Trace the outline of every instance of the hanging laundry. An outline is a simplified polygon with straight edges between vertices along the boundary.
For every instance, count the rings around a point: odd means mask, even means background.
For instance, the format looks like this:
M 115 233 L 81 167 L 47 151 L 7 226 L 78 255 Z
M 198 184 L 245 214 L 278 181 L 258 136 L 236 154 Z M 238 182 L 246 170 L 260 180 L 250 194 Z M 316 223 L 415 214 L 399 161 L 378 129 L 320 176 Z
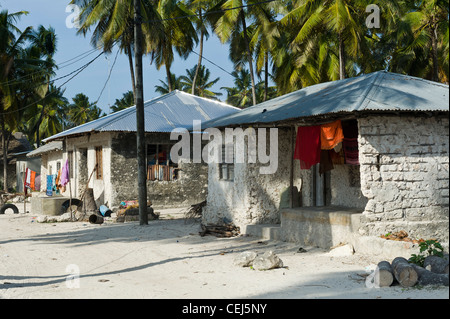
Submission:
M 48 196 L 52 196 L 53 194 L 53 179 L 54 175 L 47 175 L 47 182 L 46 195 Z
M 37 175 L 35 178 L 35 190 L 40 191 L 41 191 L 41 175 Z
M 342 120 L 338 120 L 331 123 L 323 124 L 320 127 L 321 131 L 320 135 L 321 147 L 322 150 L 328 150 L 332 149 L 338 145 L 344 138 L 341 121 Z
M 35 184 L 36 172 L 31 170 L 30 171 L 30 188 L 31 190 L 35 190 Z
M 294 155 L 294 159 L 300 160 L 300 165 L 301 169 L 310 169 L 314 165 L 320 163 L 320 156 L 321 152 L 320 147 L 320 134 L 321 130 L 320 126 L 300 126 L 298 129 L 295 148 Z
M 31 170 L 28 168 L 26 168 L 25 173 L 24 186 L 26 187 L 30 187 L 30 185 L 31 179 L 30 181 L 31 175 Z
M 333 150 L 321 150 L 320 164 L 319 167 L 319 174 L 322 174 L 333 169 L 334 168 L 332 159 L 331 154 L 336 152 Z
M 55 183 L 56 183 L 56 186 L 57 190 L 60 190 L 62 186 L 61 183 L 61 173 L 62 169 L 61 168 L 58 172 Z
M 60 185 L 64 187 L 64 186 L 68 184 L 69 180 L 69 162 L 67 158 L 66 161 L 62 169 L 60 181 Z
M 359 165 L 359 158 L 358 143 L 358 139 L 356 138 L 344 138 L 343 145 L 345 159 L 345 163 L 347 164 L 354 165 Z
M 338 165 L 345 164 L 345 158 L 344 151 L 342 147 L 342 144 L 344 143 L 339 143 L 338 146 L 333 149 L 333 151 L 330 151 L 330 155 L 331 157 L 332 163 Z
M 56 181 L 57 179 L 57 174 L 52 174 L 54 175 L 50 175 L 52 176 L 52 180 L 51 184 L 52 186 L 52 190 L 55 191 L 57 190 L 57 185 Z

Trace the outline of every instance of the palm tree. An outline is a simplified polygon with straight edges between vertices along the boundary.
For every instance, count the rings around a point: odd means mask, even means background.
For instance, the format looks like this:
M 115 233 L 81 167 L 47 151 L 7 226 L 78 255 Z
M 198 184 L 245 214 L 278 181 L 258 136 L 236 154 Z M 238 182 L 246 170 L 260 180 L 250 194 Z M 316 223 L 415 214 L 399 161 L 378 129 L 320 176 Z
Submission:
M 72 99 L 73 103 L 69 105 L 69 122 L 68 126 L 73 127 L 86 123 L 99 118 L 105 115 L 97 106 L 96 104 L 90 102 L 88 97 L 84 93 L 79 93 Z
M 161 84 L 162 85 L 156 85 L 155 88 L 155 92 L 157 92 L 161 94 L 162 95 L 169 93 L 174 90 L 184 90 L 184 85 L 183 85 L 181 77 L 177 77 L 174 73 L 170 73 L 170 81 L 169 81 L 167 77 L 166 78 L 166 82 L 159 80 Z M 170 83 L 170 87 L 169 88 L 169 83 Z
M 186 3 L 188 9 L 192 11 L 191 16 L 195 18 L 193 18 L 193 22 L 195 25 L 196 31 L 199 36 L 199 48 L 197 68 L 196 69 L 192 81 L 191 90 L 191 94 L 195 94 L 196 85 L 202 63 L 204 46 L 204 40 L 207 40 L 209 37 L 208 27 L 212 26 L 215 19 L 212 13 L 216 12 L 225 1 L 226 0 L 187 0 Z
M 14 129 L 18 122 L 18 103 L 17 95 L 19 91 L 18 85 L 22 82 L 18 80 L 18 69 L 27 67 L 25 61 L 18 58 L 31 31 L 31 27 L 27 27 L 22 33 L 14 24 L 22 15 L 27 14 L 26 10 L 14 13 L 10 13 L 6 10 L 0 11 L 0 122 L 2 139 L 3 157 L 3 176 L 4 180 L 3 187 L 6 192 L 8 190 L 7 183 L 7 140 L 10 134 Z
M 40 143 L 40 140 L 58 133 L 64 130 L 64 116 L 65 118 L 64 110 L 69 101 L 64 96 L 64 90 L 55 86 L 51 83 L 46 96 L 37 103 L 35 107 L 31 107 L 25 110 L 24 118 L 27 119 L 24 128 L 31 143 L 36 143 L 39 147 Z
M 343 0 L 328 0 L 324 1 L 314 0 L 297 0 L 292 10 L 281 19 L 281 23 L 285 26 L 289 27 L 293 30 L 292 35 L 291 48 L 295 51 L 299 51 L 305 48 L 305 43 L 316 34 L 330 32 L 333 36 L 333 40 L 329 45 L 334 47 L 337 52 L 339 63 L 339 78 L 342 79 L 346 77 L 349 70 L 347 63 L 347 58 L 350 57 L 356 60 L 361 44 L 364 39 L 365 24 L 361 13 L 365 12 L 365 8 L 369 1 L 361 0 L 357 1 Z
M 395 49 L 390 67 L 394 72 L 405 73 L 430 79 L 437 82 L 442 81 L 448 81 L 448 44 L 449 16 L 449 0 L 425 0 L 418 2 L 414 2 L 412 8 L 399 19 L 397 27 L 393 33 L 394 38 L 399 45 Z M 447 67 L 445 67 L 445 61 L 447 61 Z
M 232 74 L 234 78 L 234 87 L 220 87 L 227 91 L 227 97 L 226 102 L 231 105 L 241 108 L 244 108 L 252 105 L 252 90 L 251 77 L 249 71 L 243 68 L 238 71 L 233 71 Z
M 195 29 L 190 20 L 185 18 L 181 19 L 180 17 L 188 16 L 189 12 L 183 4 L 173 0 L 165 2 L 158 7 L 158 13 L 162 20 L 163 28 L 163 35 L 155 38 L 151 46 L 152 58 L 158 70 L 163 66 L 165 66 L 167 83 L 169 92 L 175 89 L 173 86 L 170 69 L 174 59 L 174 50 L 185 60 L 192 51 L 194 44 L 198 41 Z
M 249 0 L 245 1 L 241 0 L 228 0 L 221 6 L 225 11 L 215 25 L 215 31 L 223 43 L 230 42 L 234 38 L 236 43 L 236 38 L 242 39 L 242 44 L 247 60 L 251 82 L 252 100 L 254 106 L 257 102 L 256 93 L 256 84 L 254 76 L 253 59 L 253 50 L 251 49 L 250 38 L 251 30 L 248 30 L 247 21 L 248 18 L 254 20 L 256 25 L 264 25 L 270 23 L 270 15 L 266 5 L 259 3 L 261 1 L 255 0 Z
M 113 113 L 127 108 L 132 106 L 135 104 L 134 101 L 134 95 L 133 91 L 127 91 L 127 92 L 123 94 L 122 98 L 116 100 L 113 106 L 111 106 L 111 109 Z
M 132 88 L 135 94 L 135 81 L 133 59 L 134 35 L 134 11 L 133 0 L 126 0 L 122 1 L 116 0 L 109 1 L 105 0 L 72 0 L 70 4 L 76 4 L 81 8 L 80 19 L 80 28 L 78 33 L 86 36 L 89 31 L 93 28 L 91 40 L 92 45 L 96 48 L 101 48 L 106 52 L 110 52 L 114 44 L 118 43 L 120 50 L 128 56 Z M 141 8 L 143 39 L 143 51 L 147 54 L 153 50 L 152 42 L 164 37 L 164 27 L 158 11 L 158 6 L 163 6 L 168 1 L 141 1 Z
M 34 126 L 34 130 L 35 142 L 39 148 L 41 139 L 40 132 L 43 131 L 40 124 L 45 120 L 48 125 L 48 117 L 52 112 L 45 109 L 48 103 L 51 108 L 53 103 L 62 104 L 66 101 L 63 95 L 64 92 L 50 84 L 50 78 L 55 75 L 55 70 L 57 67 L 53 57 L 56 52 L 57 42 L 56 34 L 54 29 L 50 27 L 47 29 L 41 25 L 37 29 L 36 31 L 33 30 L 30 36 L 30 43 L 29 56 L 24 57 L 28 59 L 31 57 L 37 60 L 45 61 L 41 67 L 44 72 L 41 72 L 36 80 L 42 80 L 41 85 L 36 87 L 36 98 L 41 102 L 33 106 L 34 111 L 38 113 L 37 121 Z M 60 126 L 56 125 L 55 129 Z
M 187 76 L 180 76 L 181 82 L 187 92 L 192 92 L 190 88 L 195 87 L 195 90 L 193 94 L 202 97 L 210 98 L 215 99 L 219 99 L 216 97 L 223 94 L 219 92 L 213 92 L 208 90 L 213 86 L 221 79 L 217 78 L 209 82 L 210 75 L 210 71 L 203 64 L 200 68 L 196 65 L 190 69 L 186 69 Z M 193 85 L 195 78 L 198 84 L 197 87 Z

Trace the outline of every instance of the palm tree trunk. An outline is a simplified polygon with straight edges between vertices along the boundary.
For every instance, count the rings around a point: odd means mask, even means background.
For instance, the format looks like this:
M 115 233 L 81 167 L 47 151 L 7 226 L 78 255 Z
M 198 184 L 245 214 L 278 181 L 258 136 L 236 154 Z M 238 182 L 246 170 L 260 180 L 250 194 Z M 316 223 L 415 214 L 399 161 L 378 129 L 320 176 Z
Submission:
M 203 47 L 203 43 L 204 33 L 202 15 L 202 11 L 203 10 L 199 9 L 199 17 L 201 22 L 200 29 L 201 27 L 200 36 L 200 42 L 199 47 L 200 45 L 199 52 L 199 57 L 196 70 L 195 73 L 192 83 L 192 87 L 191 94 L 194 95 L 195 95 L 195 89 L 196 83 L 198 76 L 199 71 L 201 66 L 202 61 Z
M 165 66 L 167 79 L 168 90 L 170 94 L 171 91 L 172 92 L 173 89 L 172 88 L 171 74 L 170 69 L 170 64 L 169 66 L 166 62 Z
M 432 54 L 432 64 L 433 62 L 432 69 L 432 81 L 439 82 L 439 76 L 438 55 L 438 41 L 437 30 L 437 26 L 434 22 L 432 29 L 431 30 Z
M 247 55 L 248 59 L 250 76 L 251 76 L 252 87 L 252 91 L 253 105 L 256 105 L 256 93 L 254 76 L 253 67 L 252 56 L 251 52 L 248 38 L 247 33 L 247 29 L 246 24 L 244 11 L 242 9 L 241 14 L 241 16 L 243 28 L 244 40 L 247 51 Z
M 46 106 L 42 105 L 42 108 L 40 116 L 38 120 L 38 122 L 36 126 L 36 141 L 37 147 L 40 147 L 40 127 L 43 117 L 44 113 L 44 109 L 45 107 Z
M 345 79 L 345 54 L 343 38 L 341 33 L 340 32 L 338 36 L 339 40 L 339 68 L 340 80 Z
M 126 52 L 128 56 L 129 66 L 130 70 L 132 87 L 134 99 L 136 97 L 136 93 L 135 76 L 133 63 L 133 59 L 131 49 L 131 47 L 128 43 L 127 48 L 127 52 Z
M 265 55 L 265 78 L 264 95 L 264 101 L 266 101 L 268 96 L 268 52 L 266 52 Z
M 4 116 L 5 115 L 1 115 L 0 120 L 1 129 L 2 137 L 3 160 L 3 178 L 4 180 L 3 185 L 3 189 L 6 193 L 8 191 L 7 178 L 7 152 L 8 154 L 6 139 L 6 134 L 7 134 L 5 125 Z

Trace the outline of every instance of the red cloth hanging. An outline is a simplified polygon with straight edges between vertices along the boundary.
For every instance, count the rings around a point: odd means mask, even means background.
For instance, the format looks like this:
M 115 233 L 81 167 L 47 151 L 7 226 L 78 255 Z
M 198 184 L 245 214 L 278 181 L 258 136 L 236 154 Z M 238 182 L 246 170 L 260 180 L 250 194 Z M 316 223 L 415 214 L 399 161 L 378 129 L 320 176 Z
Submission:
M 301 169 L 310 169 L 314 165 L 320 163 L 321 146 L 320 142 L 321 126 L 300 126 L 298 128 L 294 155 L 294 159 L 300 160 L 300 165 Z

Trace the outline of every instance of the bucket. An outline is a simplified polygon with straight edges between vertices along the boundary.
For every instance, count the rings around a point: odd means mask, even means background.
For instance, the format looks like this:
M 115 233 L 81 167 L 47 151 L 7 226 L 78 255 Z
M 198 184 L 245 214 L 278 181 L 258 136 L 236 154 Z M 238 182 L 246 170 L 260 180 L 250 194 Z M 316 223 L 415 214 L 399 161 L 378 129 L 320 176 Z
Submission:
M 92 224 L 102 224 L 104 220 L 103 221 L 103 217 L 96 214 L 93 214 L 89 216 L 89 222 Z
M 110 217 L 112 212 L 107 206 L 103 205 L 101 205 L 99 209 L 100 212 L 102 216 L 106 217 Z

